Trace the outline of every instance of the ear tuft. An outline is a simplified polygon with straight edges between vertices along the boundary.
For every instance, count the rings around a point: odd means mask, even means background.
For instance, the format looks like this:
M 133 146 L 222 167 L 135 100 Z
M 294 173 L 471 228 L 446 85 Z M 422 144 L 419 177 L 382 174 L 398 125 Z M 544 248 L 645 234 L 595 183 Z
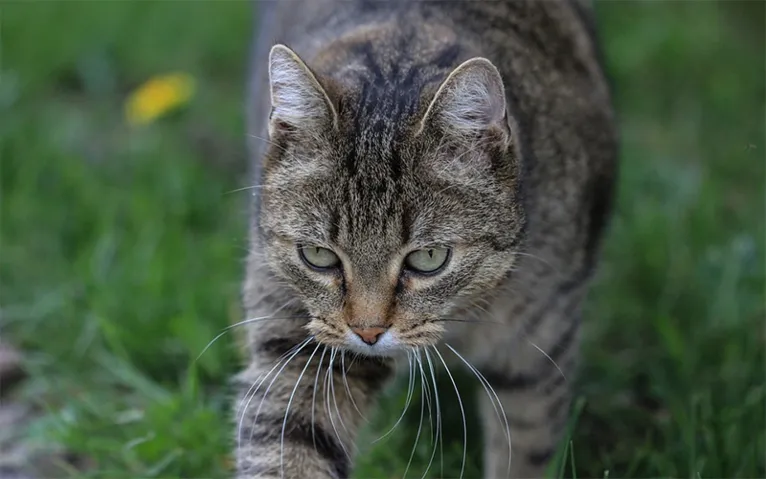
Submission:
M 418 133 L 422 132 L 429 122 L 435 122 L 447 131 L 462 136 L 477 135 L 495 127 L 507 133 L 505 92 L 502 78 L 496 67 L 486 58 L 477 57 L 466 61 L 454 69 L 442 83 L 422 119 Z
M 288 131 L 300 130 L 307 131 L 314 131 L 318 128 L 325 127 L 335 127 L 337 119 L 335 110 L 326 92 L 313 73 L 294 51 L 283 45 L 277 44 L 272 47 L 269 57 L 269 67 L 270 89 L 272 110 L 269 129 L 271 135 L 275 130 Z

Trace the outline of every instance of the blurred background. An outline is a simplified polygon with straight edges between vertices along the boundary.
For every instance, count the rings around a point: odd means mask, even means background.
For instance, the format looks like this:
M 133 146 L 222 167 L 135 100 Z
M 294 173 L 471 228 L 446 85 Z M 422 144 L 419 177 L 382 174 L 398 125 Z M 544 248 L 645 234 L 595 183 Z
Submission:
M 114 1 L 4 2 L 0 7 L 0 140 L 2 201 L 0 205 L 0 382 L 0 477 L 209 477 L 226 475 L 231 469 L 230 378 L 241 363 L 237 329 L 221 337 L 195 362 L 202 350 L 225 327 L 241 319 L 238 295 L 246 244 L 247 192 L 234 191 L 247 184 L 243 98 L 254 4 L 242 1 Z M 764 477 L 766 414 L 764 300 L 764 157 L 765 3 L 760 1 L 607 1 L 596 4 L 602 39 L 620 118 L 623 144 L 618 203 L 598 277 L 587 307 L 585 358 L 569 441 L 563 445 L 561 475 L 587 477 Z M 372 447 L 369 441 L 393 425 L 405 402 L 406 386 L 391 391 L 360 442 L 361 455 L 356 477 L 401 477 L 411 452 L 419 417 L 417 398 L 397 431 Z M 458 421 L 445 430 L 443 458 L 428 476 L 458 477 L 463 437 Z M 467 477 L 479 475 L 481 440 L 472 414 Z M 422 475 L 433 445 L 421 439 L 409 475 Z M 460 380 L 466 392 L 477 385 L 468 376 Z

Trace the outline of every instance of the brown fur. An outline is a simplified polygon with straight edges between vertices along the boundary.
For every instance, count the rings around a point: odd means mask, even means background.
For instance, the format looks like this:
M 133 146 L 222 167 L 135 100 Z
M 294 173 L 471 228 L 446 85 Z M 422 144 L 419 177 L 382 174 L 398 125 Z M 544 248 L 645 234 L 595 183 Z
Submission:
M 363 412 L 368 412 L 392 371 L 391 356 L 404 353 L 439 366 L 441 356 L 462 364 L 464 358 L 485 375 L 509 418 L 512 441 L 511 477 L 539 477 L 550 461 L 565 423 L 569 403 L 568 378 L 576 364 L 580 307 L 597 260 L 600 239 L 609 213 L 616 156 L 616 142 L 610 101 L 587 11 L 582 4 L 566 1 L 466 2 L 386 2 L 309 0 L 261 3 L 259 40 L 254 51 L 249 127 L 255 175 L 251 249 L 243 292 L 248 317 L 250 364 L 239 377 L 244 391 L 237 411 L 238 429 L 237 467 L 239 477 L 346 477 L 351 471 L 354 438 Z M 508 470 L 508 435 L 488 395 L 484 399 L 485 477 L 506 477 Z M 413 249 L 451 247 L 451 258 L 439 273 L 428 277 L 402 267 Z M 340 267 L 320 272 L 305 264 L 297 250 L 301 244 L 331 249 L 340 259 Z M 369 347 L 355 340 L 349 328 L 387 328 L 386 339 Z

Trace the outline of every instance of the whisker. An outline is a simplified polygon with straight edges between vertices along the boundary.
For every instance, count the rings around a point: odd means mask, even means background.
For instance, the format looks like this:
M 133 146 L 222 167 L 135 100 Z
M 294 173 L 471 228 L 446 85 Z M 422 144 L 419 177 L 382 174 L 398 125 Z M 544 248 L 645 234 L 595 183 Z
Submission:
M 275 317 L 267 316 L 247 319 L 226 327 L 208 343 L 195 360 L 196 363 L 206 351 L 220 338 L 232 329 L 243 325 L 261 321 L 274 320 L 308 319 L 311 317 L 303 315 L 305 316 L 297 316 Z
M 433 421 L 431 405 L 431 390 L 430 385 L 427 380 L 423 385 L 424 386 L 427 394 L 425 397 L 426 403 L 427 408 L 429 412 L 429 421 L 432 434 L 434 433 Z M 426 378 L 426 375 L 424 373 L 423 363 L 420 351 L 420 348 L 417 348 L 415 352 L 421 374 L 421 378 Z
M 285 477 L 284 472 L 284 440 L 289 411 L 297 389 L 306 371 L 309 367 L 314 356 L 322 344 L 317 344 L 316 348 L 312 352 L 298 378 L 292 391 L 286 406 L 280 440 L 280 465 L 281 477 Z
M 336 411 L 338 415 L 338 418 L 342 428 L 348 433 L 349 431 L 345 424 L 343 420 L 343 416 L 340 412 L 338 407 L 337 398 L 334 388 L 334 379 L 333 375 L 334 373 L 334 369 L 333 365 L 335 357 L 339 350 L 335 349 L 331 355 L 330 362 L 330 384 L 331 392 Z
M 403 410 L 397 421 L 395 423 L 390 430 L 377 439 L 372 442 L 374 444 L 378 442 L 386 437 L 392 433 L 399 424 L 400 424 L 406 413 L 410 404 L 413 395 L 414 389 L 414 376 L 413 371 L 414 365 L 409 351 L 407 351 L 408 361 L 409 367 L 408 392 Z
M 345 364 L 345 349 L 341 353 L 341 357 L 342 377 L 346 391 L 355 410 L 357 411 L 364 421 L 369 423 L 369 421 L 361 411 L 357 405 L 354 398 L 349 386 L 346 376 L 347 370 Z
M 435 321 L 443 322 L 441 321 L 448 322 L 452 322 L 475 323 L 489 323 L 493 324 L 504 325 L 505 323 L 498 321 L 487 320 L 479 319 L 469 319 L 447 318 L 439 318 Z
M 305 340 L 301 347 L 292 354 L 283 364 L 273 377 L 268 386 L 262 397 L 254 419 L 254 424 L 257 423 L 258 417 L 259 419 L 260 412 L 270 390 L 274 384 L 286 367 L 309 342 Z M 249 440 L 251 441 L 254 433 L 254 427 L 251 433 Z M 256 390 L 253 395 L 255 395 Z
M 267 188 L 269 186 L 267 185 L 264 184 L 260 185 L 255 185 L 243 187 L 231 190 L 224 192 L 224 195 L 227 195 L 244 191 L 263 188 Z
M 487 309 L 478 304 L 478 301 L 475 300 L 471 302 L 471 306 L 472 306 L 478 309 L 488 316 L 490 316 L 491 318 L 492 315 Z
M 420 348 L 416 348 L 416 354 L 421 374 L 421 378 L 426 379 L 422 384 L 425 389 L 426 395 L 425 397 L 426 405 L 429 415 L 429 427 L 431 440 L 435 448 L 437 439 L 437 428 L 434 421 L 433 415 L 435 411 L 435 403 L 432 410 L 432 396 L 431 387 L 424 369 Z
M 423 349 L 429 368 L 433 386 L 434 386 L 434 395 L 435 409 L 437 418 L 436 421 L 436 427 L 434 447 L 432 454 L 427 467 L 422 477 L 424 479 L 426 476 L 434 460 L 438 444 L 441 454 L 441 462 L 442 476 L 443 474 L 443 443 L 440 405 L 438 389 L 434 367 L 427 349 Z
M 291 299 L 275 310 L 272 314 L 256 318 L 252 318 L 244 320 L 226 327 L 215 337 L 211 340 L 197 357 L 195 363 L 209 348 L 213 343 L 227 332 L 234 328 L 242 325 L 269 319 L 279 319 L 274 316 L 297 300 Z M 263 299 L 263 295 L 259 300 L 259 301 Z
M 456 383 L 444 359 L 436 347 L 432 347 L 434 352 L 438 357 L 444 366 L 447 373 L 452 383 L 458 398 L 458 402 L 461 410 L 463 430 L 463 458 L 461 468 L 460 478 L 462 478 L 464 473 L 467 447 L 467 429 L 465 413 L 462 400 Z
M 318 380 L 322 365 L 323 365 L 323 360 L 327 351 L 327 346 L 324 346 L 323 352 L 321 356 L 315 377 L 314 386 L 312 394 L 311 422 L 312 436 L 312 440 L 314 447 L 315 451 L 317 450 L 315 434 L 315 411 L 316 395 L 318 387 Z
M 335 347 L 331 347 L 330 351 L 331 351 L 328 368 L 325 377 L 325 405 L 330 422 L 334 432 L 339 441 L 339 443 L 348 459 L 351 460 L 351 456 L 343 443 L 332 416 L 332 405 L 330 401 L 330 386 L 332 366 L 332 362 L 335 351 Z
M 349 365 L 349 369 L 353 367 L 354 364 L 360 356 L 358 353 L 353 353 L 353 356 Z
M 269 371 L 264 374 L 262 374 L 255 380 L 246 393 L 238 406 L 237 411 L 242 411 L 243 417 L 249 403 L 249 398 L 251 398 L 251 393 L 255 394 L 260 384 L 264 382 L 273 371 L 281 365 L 282 361 L 286 359 L 291 354 L 297 350 L 304 342 L 297 344 L 281 355 L 275 362 L 274 366 Z
M 514 255 L 523 256 L 529 257 L 537 260 L 541 262 L 550 268 L 558 275 L 561 277 L 565 277 L 560 270 L 554 266 L 547 260 L 539 256 L 532 254 L 524 252 L 513 252 Z
M 257 390 L 275 369 L 281 365 L 282 361 L 286 359 L 283 355 L 278 361 L 273 368 L 266 373 L 261 375 L 249 388 L 237 409 L 239 418 L 237 430 L 237 438 L 238 448 L 242 446 L 242 442 L 241 433 L 246 413 L 252 399 L 256 395 Z
M 413 351 L 412 357 L 414 362 L 416 362 L 419 367 L 421 383 L 421 409 L 419 423 L 416 435 L 408 462 L 402 477 L 404 479 L 412 463 L 420 436 L 423 423 L 425 400 L 425 378 L 424 378 L 422 365 L 418 356 Z M 429 405 L 429 412 L 430 410 L 430 403 Z
M 527 338 L 525 338 L 529 344 L 536 348 L 540 353 L 541 353 L 553 364 L 564 379 L 566 381 L 568 381 L 563 371 L 555 361 L 543 350 L 542 349 Z
M 434 423 L 432 405 L 432 401 L 431 390 L 429 382 L 427 380 L 421 385 L 425 387 L 426 394 L 425 399 L 427 408 L 429 415 L 429 424 L 430 436 L 435 448 L 436 440 L 436 428 Z M 428 377 L 424 374 L 423 363 L 422 358 L 418 349 L 417 355 L 419 366 L 421 373 L 421 378 L 426 379 Z M 434 407 L 435 410 L 435 404 Z
M 300 344 L 294 346 L 280 356 L 276 361 L 274 367 L 266 373 L 259 376 L 253 383 L 243 397 L 237 409 L 239 416 L 239 411 L 245 412 L 248 404 L 250 403 L 248 401 L 255 389 L 278 367 L 279 367 L 283 360 L 285 359 L 298 348 Z M 245 409 L 243 411 L 243 405 Z
M 314 337 L 312 336 L 303 341 L 299 346 L 282 364 L 280 368 L 272 379 L 259 404 L 259 406 L 253 421 L 254 425 L 257 423 L 260 411 L 264 401 L 271 387 L 287 365 Z M 241 435 L 240 433 L 247 409 L 251 401 L 255 396 L 258 390 L 269 376 L 279 364 L 277 364 L 269 371 L 262 382 L 257 386 L 248 400 L 243 411 L 238 430 L 238 440 L 241 440 Z M 252 428 L 249 440 L 252 440 L 252 436 L 254 433 L 254 427 Z
M 474 374 L 479 380 L 492 404 L 496 414 L 500 420 L 504 421 L 507 438 L 509 454 L 507 476 L 510 474 L 512 450 L 511 435 L 507 416 L 505 412 L 502 404 L 495 390 L 479 370 L 472 365 L 450 345 L 445 343 L 445 344 L 457 357 L 461 359 L 464 363 Z M 500 417 L 500 413 L 502 410 L 502 417 Z

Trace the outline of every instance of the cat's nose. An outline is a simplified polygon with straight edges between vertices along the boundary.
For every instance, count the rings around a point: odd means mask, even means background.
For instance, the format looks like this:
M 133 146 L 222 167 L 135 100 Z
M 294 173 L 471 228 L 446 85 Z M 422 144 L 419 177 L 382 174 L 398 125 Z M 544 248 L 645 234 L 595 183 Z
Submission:
M 374 345 L 378 340 L 381 335 L 386 332 L 387 328 L 379 327 L 370 327 L 366 328 L 352 328 L 352 331 L 356 334 L 366 343 L 370 345 Z

